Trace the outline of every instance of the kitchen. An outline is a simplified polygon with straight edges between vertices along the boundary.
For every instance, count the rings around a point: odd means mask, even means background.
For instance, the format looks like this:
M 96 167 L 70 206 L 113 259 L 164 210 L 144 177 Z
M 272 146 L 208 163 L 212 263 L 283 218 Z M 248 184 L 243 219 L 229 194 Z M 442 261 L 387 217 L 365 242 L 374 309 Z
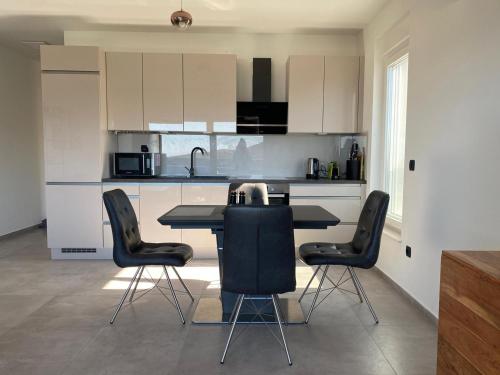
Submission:
M 252 101 L 237 101 L 237 56 L 226 54 L 182 54 L 127 52 L 104 52 L 97 47 L 77 46 L 41 46 L 45 138 L 46 162 L 48 241 L 54 259 L 111 259 L 113 243 L 110 224 L 102 202 L 101 193 L 118 187 L 126 191 L 138 215 L 141 234 L 146 242 L 188 242 L 195 248 L 195 258 L 215 258 L 215 240 L 209 231 L 202 235 L 195 231 L 166 229 L 155 220 L 162 214 L 180 204 L 223 204 L 227 199 L 227 189 L 230 182 L 256 182 L 281 183 L 292 204 L 317 204 L 340 216 L 343 225 L 323 231 L 297 231 L 296 236 L 302 243 L 333 236 L 347 242 L 352 238 L 365 196 L 364 170 L 361 159 L 366 146 L 366 135 L 357 132 L 360 110 L 358 105 L 361 57 L 290 56 L 287 62 L 286 84 L 279 82 L 277 87 L 287 86 L 287 102 L 272 101 L 272 58 L 251 58 L 252 70 L 251 75 Z M 70 116 L 75 121 L 68 126 L 64 145 L 59 132 L 61 116 Z M 191 165 L 190 155 L 195 146 L 207 151 L 196 155 L 196 167 L 191 178 L 186 180 Z M 81 221 L 74 222 L 62 201 L 78 205 Z M 120 168 L 120 164 L 144 166 L 146 162 L 156 167 L 145 170 Z M 307 77 L 308 72 L 320 65 L 326 73 Z M 78 97 L 66 96 L 77 87 L 88 87 L 92 79 L 94 88 L 76 90 Z M 66 107 L 61 109 L 61 95 L 66 97 Z M 93 101 L 93 110 L 80 104 Z M 318 99 L 311 98 L 312 88 L 316 88 Z M 328 103 L 328 112 L 316 104 Z M 341 81 L 333 79 L 337 75 L 344 76 Z M 202 124 L 198 119 L 210 119 Z M 308 171 L 308 159 L 313 159 Z M 152 155 L 145 162 L 144 155 Z

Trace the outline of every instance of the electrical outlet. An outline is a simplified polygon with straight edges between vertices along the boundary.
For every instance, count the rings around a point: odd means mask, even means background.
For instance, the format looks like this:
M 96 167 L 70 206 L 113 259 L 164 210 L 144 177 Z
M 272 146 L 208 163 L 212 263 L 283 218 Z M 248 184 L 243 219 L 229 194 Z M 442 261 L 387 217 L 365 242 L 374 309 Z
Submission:
M 411 248 L 410 246 L 406 246 L 406 256 L 410 258 L 411 258 Z
M 415 169 L 415 160 L 410 160 L 409 163 L 409 169 L 410 171 L 414 171 Z

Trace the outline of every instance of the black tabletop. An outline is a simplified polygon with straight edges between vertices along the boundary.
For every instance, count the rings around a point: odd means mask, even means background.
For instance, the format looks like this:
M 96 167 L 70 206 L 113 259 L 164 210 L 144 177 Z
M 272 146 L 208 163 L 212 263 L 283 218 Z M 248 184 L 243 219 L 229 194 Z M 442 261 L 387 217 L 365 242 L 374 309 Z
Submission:
M 179 205 L 161 216 L 158 220 L 162 225 L 167 225 L 177 229 L 187 228 L 192 229 L 223 229 L 224 219 L 223 215 L 226 205 Z M 329 226 L 336 226 L 340 221 L 336 216 L 319 206 L 305 205 L 292 206 L 294 225 L 294 229 L 325 229 Z

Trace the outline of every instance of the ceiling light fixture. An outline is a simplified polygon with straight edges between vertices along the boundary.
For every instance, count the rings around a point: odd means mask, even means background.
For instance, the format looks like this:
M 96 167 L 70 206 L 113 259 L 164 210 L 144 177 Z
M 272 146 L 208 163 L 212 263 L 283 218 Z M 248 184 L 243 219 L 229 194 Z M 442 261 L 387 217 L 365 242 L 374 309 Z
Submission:
M 171 16 L 171 21 L 172 25 L 180 29 L 184 30 L 190 27 L 192 23 L 192 17 L 190 13 L 183 10 L 183 1 L 181 0 L 181 9 L 178 11 L 173 12 Z

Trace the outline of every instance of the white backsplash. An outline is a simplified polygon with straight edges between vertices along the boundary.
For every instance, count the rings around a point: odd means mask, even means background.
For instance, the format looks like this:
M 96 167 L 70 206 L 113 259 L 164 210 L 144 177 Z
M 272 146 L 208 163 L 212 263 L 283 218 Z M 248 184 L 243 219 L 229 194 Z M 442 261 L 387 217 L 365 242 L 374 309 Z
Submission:
M 321 164 L 326 164 L 331 161 L 338 161 L 342 174 L 345 167 L 345 161 L 348 156 L 353 139 L 357 140 L 361 148 L 366 146 L 366 136 L 334 135 L 226 135 L 166 134 L 162 135 L 152 134 L 118 134 L 118 152 L 140 152 L 140 145 L 147 144 L 151 152 L 162 152 L 162 175 L 174 176 L 185 175 L 190 164 L 190 152 L 196 145 L 209 151 L 207 155 L 196 152 L 195 169 L 197 175 L 224 175 L 237 177 L 252 176 L 281 177 L 304 177 L 307 159 L 311 157 L 319 158 Z

